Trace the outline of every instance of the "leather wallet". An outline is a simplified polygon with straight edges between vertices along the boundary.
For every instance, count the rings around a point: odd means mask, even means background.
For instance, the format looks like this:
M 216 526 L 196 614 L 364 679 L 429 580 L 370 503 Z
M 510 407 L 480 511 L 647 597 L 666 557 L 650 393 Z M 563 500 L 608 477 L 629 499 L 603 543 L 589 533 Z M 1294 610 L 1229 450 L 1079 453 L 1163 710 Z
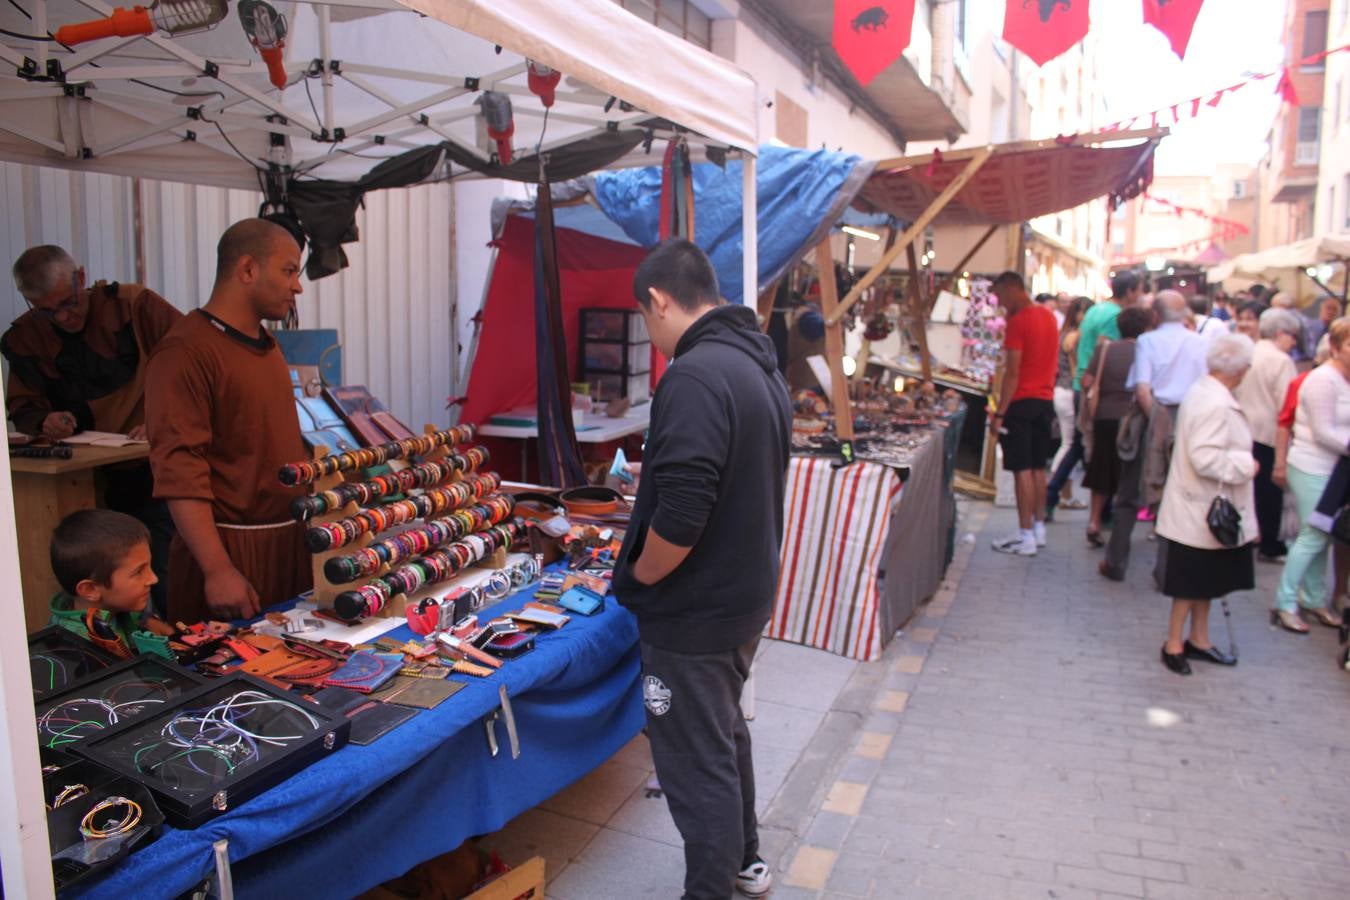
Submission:
M 578 615 L 589 616 L 595 615 L 605 610 L 603 597 L 596 594 L 583 586 L 577 585 L 566 590 L 558 599 L 557 603 L 565 609 Z
M 366 708 L 360 708 L 348 717 L 352 720 L 348 743 L 361 746 L 368 745 L 394 728 L 416 715 L 419 710 L 409 707 L 377 703 L 373 703 Z
M 340 687 L 366 694 L 379 688 L 395 676 L 403 665 L 402 655 L 370 653 L 361 651 L 354 654 L 338 669 L 326 677 L 322 682 L 325 687 Z

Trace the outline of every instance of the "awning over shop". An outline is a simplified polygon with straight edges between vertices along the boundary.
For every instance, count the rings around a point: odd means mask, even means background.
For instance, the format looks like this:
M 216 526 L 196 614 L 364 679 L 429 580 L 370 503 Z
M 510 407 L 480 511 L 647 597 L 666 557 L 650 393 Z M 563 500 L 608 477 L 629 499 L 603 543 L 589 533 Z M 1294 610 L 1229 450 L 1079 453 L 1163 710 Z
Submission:
M 354 182 L 383 162 L 408 151 L 439 145 L 449 148 L 444 164 L 429 177 L 441 178 L 491 165 L 497 145 L 486 133 L 481 98 L 490 90 L 512 100 L 515 132 L 504 140 L 520 158 L 616 131 L 642 136 L 679 125 L 717 146 L 756 151 L 756 89 L 751 78 L 733 64 L 639 19 L 609 0 L 573 0 L 565 5 L 519 0 L 320 0 L 247 4 L 252 17 L 264 6 L 273 24 L 284 23 L 284 45 L 271 72 L 250 40 L 243 3 L 162 1 L 154 9 L 182 14 L 225 10 L 210 30 L 94 39 L 82 43 L 60 27 L 101 19 L 113 11 L 103 0 L 17 0 L 0 6 L 0 28 L 21 36 L 0 38 L 0 160 L 248 189 L 268 175 Z M 554 105 L 547 110 L 528 82 L 527 59 L 561 73 Z M 61 33 L 68 46 L 46 39 L 47 32 Z
M 1030 145 L 1012 144 L 998 146 L 932 219 L 935 224 L 1001 225 L 1018 223 L 1073 207 L 1103 196 L 1131 197 L 1151 180 L 1153 155 L 1161 135 L 1143 133 L 1144 140 L 1121 146 L 1094 146 L 1048 141 Z M 881 162 L 861 192 L 857 205 L 862 209 L 886 212 L 903 221 L 916 221 L 956 181 L 980 150 L 973 149 L 937 155 L 931 154 Z
M 1289 277 L 1291 273 L 1330 263 L 1344 263 L 1350 260 L 1350 234 L 1337 234 L 1310 238 L 1259 252 L 1239 255 L 1208 270 L 1207 278 L 1212 284 L 1234 277 L 1270 282 Z

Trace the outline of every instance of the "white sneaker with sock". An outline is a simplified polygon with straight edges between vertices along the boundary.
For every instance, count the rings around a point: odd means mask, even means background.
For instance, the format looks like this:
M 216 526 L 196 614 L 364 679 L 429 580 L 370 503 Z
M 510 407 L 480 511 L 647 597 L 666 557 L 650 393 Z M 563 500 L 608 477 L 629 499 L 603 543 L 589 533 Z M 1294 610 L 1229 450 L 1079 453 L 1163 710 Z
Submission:
M 754 862 L 739 872 L 736 879 L 736 889 L 745 896 L 755 898 L 761 897 L 768 893 L 772 885 L 772 878 L 768 866 L 762 859 L 756 858 Z
M 1036 521 L 1033 525 L 1033 532 L 1035 543 L 1038 548 L 1047 547 L 1047 541 L 1046 528 L 1044 522 Z
M 1019 531 L 993 541 L 992 547 L 995 551 L 1014 555 L 1027 556 L 1035 556 L 1037 552 L 1037 544 L 1034 534 L 1031 530 Z

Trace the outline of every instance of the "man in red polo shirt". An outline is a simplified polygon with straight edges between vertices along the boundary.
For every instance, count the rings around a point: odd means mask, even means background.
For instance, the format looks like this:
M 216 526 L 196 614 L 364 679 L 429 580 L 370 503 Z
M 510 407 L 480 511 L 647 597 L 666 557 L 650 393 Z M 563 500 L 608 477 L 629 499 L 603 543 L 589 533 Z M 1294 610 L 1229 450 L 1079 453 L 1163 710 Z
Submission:
M 1004 347 L 1005 368 L 997 410 L 989 425 L 1001 442 L 1004 468 L 1014 474 L 1019 530 L 992 543 L 996 551 L 1024 556 L 1035 556 L 1038 548 L 1046 545 L 1045 526 L 1046 468 L 1051 455 L 1054 387 L 1058 357 L 1058 330 L 1053 312 L 1032 302 L 1022 277 L 1011 270 L 996 277 L 990 289 L 1007 313 Z

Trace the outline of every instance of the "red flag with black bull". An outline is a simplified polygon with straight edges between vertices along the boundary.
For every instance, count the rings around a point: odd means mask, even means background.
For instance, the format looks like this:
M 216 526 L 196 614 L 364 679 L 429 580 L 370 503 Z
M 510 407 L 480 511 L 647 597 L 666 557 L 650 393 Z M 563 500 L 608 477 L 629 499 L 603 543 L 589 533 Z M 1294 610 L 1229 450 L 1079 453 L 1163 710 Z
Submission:
M 835 0 L 832 43 L 838 55 L 862 85 L 866 85 L 897 60 L 910 43 L 916 0 Z
M 1089 0 L 1006 0 L 1006 6 L 1003 39 L 1026 55 L 1039 66 L 1062 54 L 1086 36 L 1089 28 Z
M 1144 21 L 1154 26 L 1167 37 L 1172 48 L 1179 57 L 1184 58 L 1191 35 L 1204 0 L 1143 0 Z

